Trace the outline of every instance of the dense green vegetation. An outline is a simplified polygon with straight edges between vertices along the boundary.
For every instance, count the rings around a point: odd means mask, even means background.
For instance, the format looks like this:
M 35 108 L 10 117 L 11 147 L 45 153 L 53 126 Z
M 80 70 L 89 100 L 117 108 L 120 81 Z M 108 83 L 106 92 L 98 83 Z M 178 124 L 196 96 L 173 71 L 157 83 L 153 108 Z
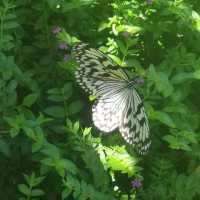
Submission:
M 1 0 L 0 5 L 0 110 L 1 114 L 0 123 L 0 197 L 4 200 L 18 199 L 23 200 L 45 199 L 52 200 L 58 199 L 67 200 L 158 200 L 200 200 L 200 114 L 200 89 L 199 85 L 200 77 L 200 0 L 69 0 L 44 0 L 40 1 L 22 0 Z M 137 155 L 132 147 L 125 142 L 117 130 L 113 134 L 103 135 L 93 125 L 91 118 L 91 107 L 94 101 L 78 87 L 74 77 L 74 71 L 78 65 L 71 54 L 70 48 L 79 40 L 90 43 L 93 47 L 101 49 L 104 53 L 111 57 L 118 67 L 128 67 L 130 73 L 136 73 L 145 79 L 145 83 L 139 90 L 145 105 L 150 123 L 152 143 L 149 153 L 144 156 Z

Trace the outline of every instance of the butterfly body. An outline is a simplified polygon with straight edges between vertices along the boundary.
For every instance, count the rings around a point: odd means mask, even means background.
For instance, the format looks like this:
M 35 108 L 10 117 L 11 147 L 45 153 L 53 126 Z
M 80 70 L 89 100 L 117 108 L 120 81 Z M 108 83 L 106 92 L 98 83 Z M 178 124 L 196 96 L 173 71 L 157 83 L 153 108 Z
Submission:
M 94 123 L 97 128 L 104 132 L 111 132 L 118 128 L 120 133 L 127 142 L 133 145 L 139 153 L 144 154 L 148 149 L 150 145 L 149 132 L 149 128 L 147 116 L 144 109 L 143 104 L 137 91 L 136 92 L 136 87 L 144 82 L 140 77 L 136 76 L 130 79 L 126 72 L 120 68 L 116 67 L 109 58 L 99 51 L 89 47 L 89 44 L 81 43 L 72 48 L 76 59 L 80 66 L 77 69 L 75 73 L 76 79 L 79 85 L 87 92 L 97 97 L 97 100 L 93 106 L 92 111 L 92 118 Z

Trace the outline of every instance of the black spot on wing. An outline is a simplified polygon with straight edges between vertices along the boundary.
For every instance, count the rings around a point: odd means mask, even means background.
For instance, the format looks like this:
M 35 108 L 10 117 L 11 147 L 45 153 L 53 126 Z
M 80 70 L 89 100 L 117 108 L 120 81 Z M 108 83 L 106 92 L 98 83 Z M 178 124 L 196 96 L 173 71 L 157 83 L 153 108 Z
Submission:
M 140 113 L 141 115 L 141 109 L 143 108 L 143 104 L 144 103 L 140 102 L 137 107 L 136 110 L 135 114 L 134 112 L 134 117 L 137 117 Z
M 143 117 L 140 121 L 139 119 L 139 123 L 141 127 L 143 126 L 146 120 L 145 121 L 145 117 Z

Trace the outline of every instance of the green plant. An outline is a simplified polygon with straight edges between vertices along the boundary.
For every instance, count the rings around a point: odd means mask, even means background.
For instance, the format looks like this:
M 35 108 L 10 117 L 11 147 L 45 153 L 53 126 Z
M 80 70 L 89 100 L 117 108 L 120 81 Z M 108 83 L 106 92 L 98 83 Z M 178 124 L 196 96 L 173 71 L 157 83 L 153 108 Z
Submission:
M 71 0 L 67 1 L 53 0 L 32 1 L 28 0 L 15 1 L 11 0 L 1 0 L 0 5 L 0 155 L 0 195 L 2 199 L 46 199 L 81 200 L 85 199 L 153 200 L 157 199 L 168 200 L 174 199 L 187 200 L 198 200 L 200 195 L 199 181 L 199 164 L 200 156 L 199 137 L 200 125 L 199 108 L 200 50 L 199 44 L 200 4 L 199 0 L 122 0 L 109 0 L 105 1 L 95 0 Z M 116 63 L 116 67 L 122 67 L 130 74 L 136 74 L 145 78 L 145 84 L 137 90 L 142 97 L 149 118 L 152 141 L 150 151 L 146 156 L 140 157 L 136 155 L 131 146 L 125 143 L 117 132 L 107 135 L 103 134 L 92 125 L 91 114 L 91 101 L 95 101 L 95 97 L 87 96 L 77 86 L 74 75 L 77 65 L 70 50 L 73 45 L 80 40 L 88 43 L 104 52 Z M 130 184 L 135 180 L 139 180 L 142 185 L 137 188 Z

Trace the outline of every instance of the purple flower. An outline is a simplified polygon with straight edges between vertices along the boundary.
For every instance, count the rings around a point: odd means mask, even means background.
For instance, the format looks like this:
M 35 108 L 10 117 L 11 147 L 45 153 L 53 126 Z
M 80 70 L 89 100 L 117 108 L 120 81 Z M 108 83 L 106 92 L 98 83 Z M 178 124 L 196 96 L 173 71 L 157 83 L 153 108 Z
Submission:
M 71 57 L 67 54 L 65 54 L 63 59 L 65 60 L 63 61 L 68 61 L 70 58 Z
M 58 46 L 59 49 L 64 50 L 68 49 L 68 45 L 65 43 L 60 43 Z
M 121 33 L 122 36 L 126 38 L 130 37 L 129 36 L 129 32 L 125 31 Z
M 52 33 L 55 34 L 59 33 L 61 30 L 62 29 L 58 26 L 54 26 L 52 30 Z
M 143 85 L 145 81 L 144 80 L 142 77 L 136 76 L 134 79 L 134 83 L 138 85 Z
M 132 188 L 140 188 L 142 185 L 141 181 L 137 179 L 136 179 L 131 182 L 132 186 Z
M 146 0 L 146 2 L 149 6 L 150 5 L 153 3 L 153 0 Z

